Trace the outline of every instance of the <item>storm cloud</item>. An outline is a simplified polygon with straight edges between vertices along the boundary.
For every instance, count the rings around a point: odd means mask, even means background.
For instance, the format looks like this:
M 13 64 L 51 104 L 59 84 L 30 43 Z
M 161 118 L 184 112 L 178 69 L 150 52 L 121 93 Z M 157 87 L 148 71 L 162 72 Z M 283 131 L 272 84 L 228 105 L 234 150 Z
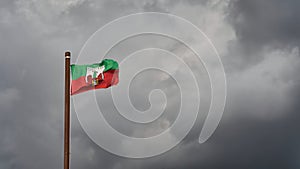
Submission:
M 174 0 L 158 1 L 140 0 L 105 0 L 101 1 L 91 0 L 1 0 L 0 5 L 0 153 L 0 168 L 7 169 L 19 168 L 28 169 L 45 169 L 62 168 L 63 150 L 63 107 L 64 51 L 72 50 L 72 62 L 75 63 L 80 50 L 88 38 L 103 25 L 119 17 L 138 12 L 162 12 L 180 16 L 190 21 L 207 34 L 219 52 L 226 72 L 228 87 L 227 103 L 221 123 L 211 138 L 203 144 L 199 144 L 197 140 L 209 106 L 210 92 L 208 77 L 203 66 L 187 48 L 174 40 L 150 35 L 133 37 L 116 46 L 108 55 L 113 56 L 125 56 L 137 50 L 149 47 L 157 47 L 166 49 L 180 56 L 196 74 L 203 100 L 196 125 L 182 142 L 170 151 L 155 157 L 143 159 L 131 159 L 119 157 L 102 149 L 90 139 L 81 127 L 72 105 L 72 136 L 71 167 L 78 169 L 110 168 L 114 169 L 125 168 L 177 168 L 240 168 L 251 169 L 280 168 L 295 169 L 300 167 L 299 107 L 300 89 L 300 79 L 298 73 L 300 69 L 299 49 L 300 3 L 296 0 L 281 1 L 277 0 L 270 1 L 250 0 L 201 1 L 191 0 L 186 1 Z M 166 92 L 168 103 L 165 116 L 147 126 L 130 124 L 120 117 L 114 107 L 108 91 L 97 90 L 97 98 L 105 117 L 114 128 L 125 134 L 137 136 L 150 136 L 159 133 L 171 124 L 177 114 L 179 100 L 178 87 L 172 79 L 163 73 L 158 78 L 157 71 L 142 72 L 135 77 L 130 94 L 133 105 L 141 111 L 149 108 L 148 96 L 150 89 L 159 88 Z M 180 69 L 176 67 L 175 73 L 180 73 Z M 147 79 L 152 81 L 147 84 Z

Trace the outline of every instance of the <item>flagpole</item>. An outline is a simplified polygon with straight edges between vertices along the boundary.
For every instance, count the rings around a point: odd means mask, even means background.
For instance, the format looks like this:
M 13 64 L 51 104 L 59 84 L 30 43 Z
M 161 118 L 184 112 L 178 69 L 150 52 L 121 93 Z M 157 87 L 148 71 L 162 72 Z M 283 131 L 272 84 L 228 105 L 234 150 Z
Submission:
M 65 98 L 64 120 L 64 169 L 69 169 L 70 161 L 70 155 L 69 157 L 70 151 L 70 61 L 71 53 L 69 52 L 65 52 Z

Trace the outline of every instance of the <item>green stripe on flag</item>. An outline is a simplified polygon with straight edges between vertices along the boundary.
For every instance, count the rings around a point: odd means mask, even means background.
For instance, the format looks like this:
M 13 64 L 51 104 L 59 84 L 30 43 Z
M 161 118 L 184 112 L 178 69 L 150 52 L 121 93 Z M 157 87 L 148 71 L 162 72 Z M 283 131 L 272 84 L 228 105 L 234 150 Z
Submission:
M 110 70 L 118 69 L 118 63 L 116 61 L 109 59 L 104 59 L 101 63 L 97 63 L 88 65 L 78 65 L 72 64 L 71 66 L 72 80 L 74 80 L 78 79 L 78 78 L 86 75 L 87 67 L 96 68 L 104 65 L 105 67 L 104 72 Z

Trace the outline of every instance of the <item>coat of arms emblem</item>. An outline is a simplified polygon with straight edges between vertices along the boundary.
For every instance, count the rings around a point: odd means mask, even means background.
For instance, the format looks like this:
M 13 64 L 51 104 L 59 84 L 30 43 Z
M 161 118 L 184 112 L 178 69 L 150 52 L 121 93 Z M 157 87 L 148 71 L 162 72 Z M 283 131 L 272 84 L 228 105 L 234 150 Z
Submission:
M 100 80 L 103 80 L 104 79 L 104 75 L 103 72 L 105 68 L 104 65 L 103 66 L 95 67 L 87 67 L 86 75 L 85 79 L 87 84 L 88 83 L 89 83 L 94 86 L 99 84 Z M 100 79 L 99 76 L 99 75 L 101 75 Z

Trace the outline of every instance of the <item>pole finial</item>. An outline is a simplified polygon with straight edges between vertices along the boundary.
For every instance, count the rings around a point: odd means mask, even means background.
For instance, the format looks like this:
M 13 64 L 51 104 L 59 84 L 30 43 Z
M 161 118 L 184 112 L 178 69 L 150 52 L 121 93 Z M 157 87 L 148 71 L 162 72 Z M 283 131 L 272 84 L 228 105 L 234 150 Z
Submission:
M 71 52 L 67 51 L 65 53 L 65 58 L 70 58 L 71 54 Z

